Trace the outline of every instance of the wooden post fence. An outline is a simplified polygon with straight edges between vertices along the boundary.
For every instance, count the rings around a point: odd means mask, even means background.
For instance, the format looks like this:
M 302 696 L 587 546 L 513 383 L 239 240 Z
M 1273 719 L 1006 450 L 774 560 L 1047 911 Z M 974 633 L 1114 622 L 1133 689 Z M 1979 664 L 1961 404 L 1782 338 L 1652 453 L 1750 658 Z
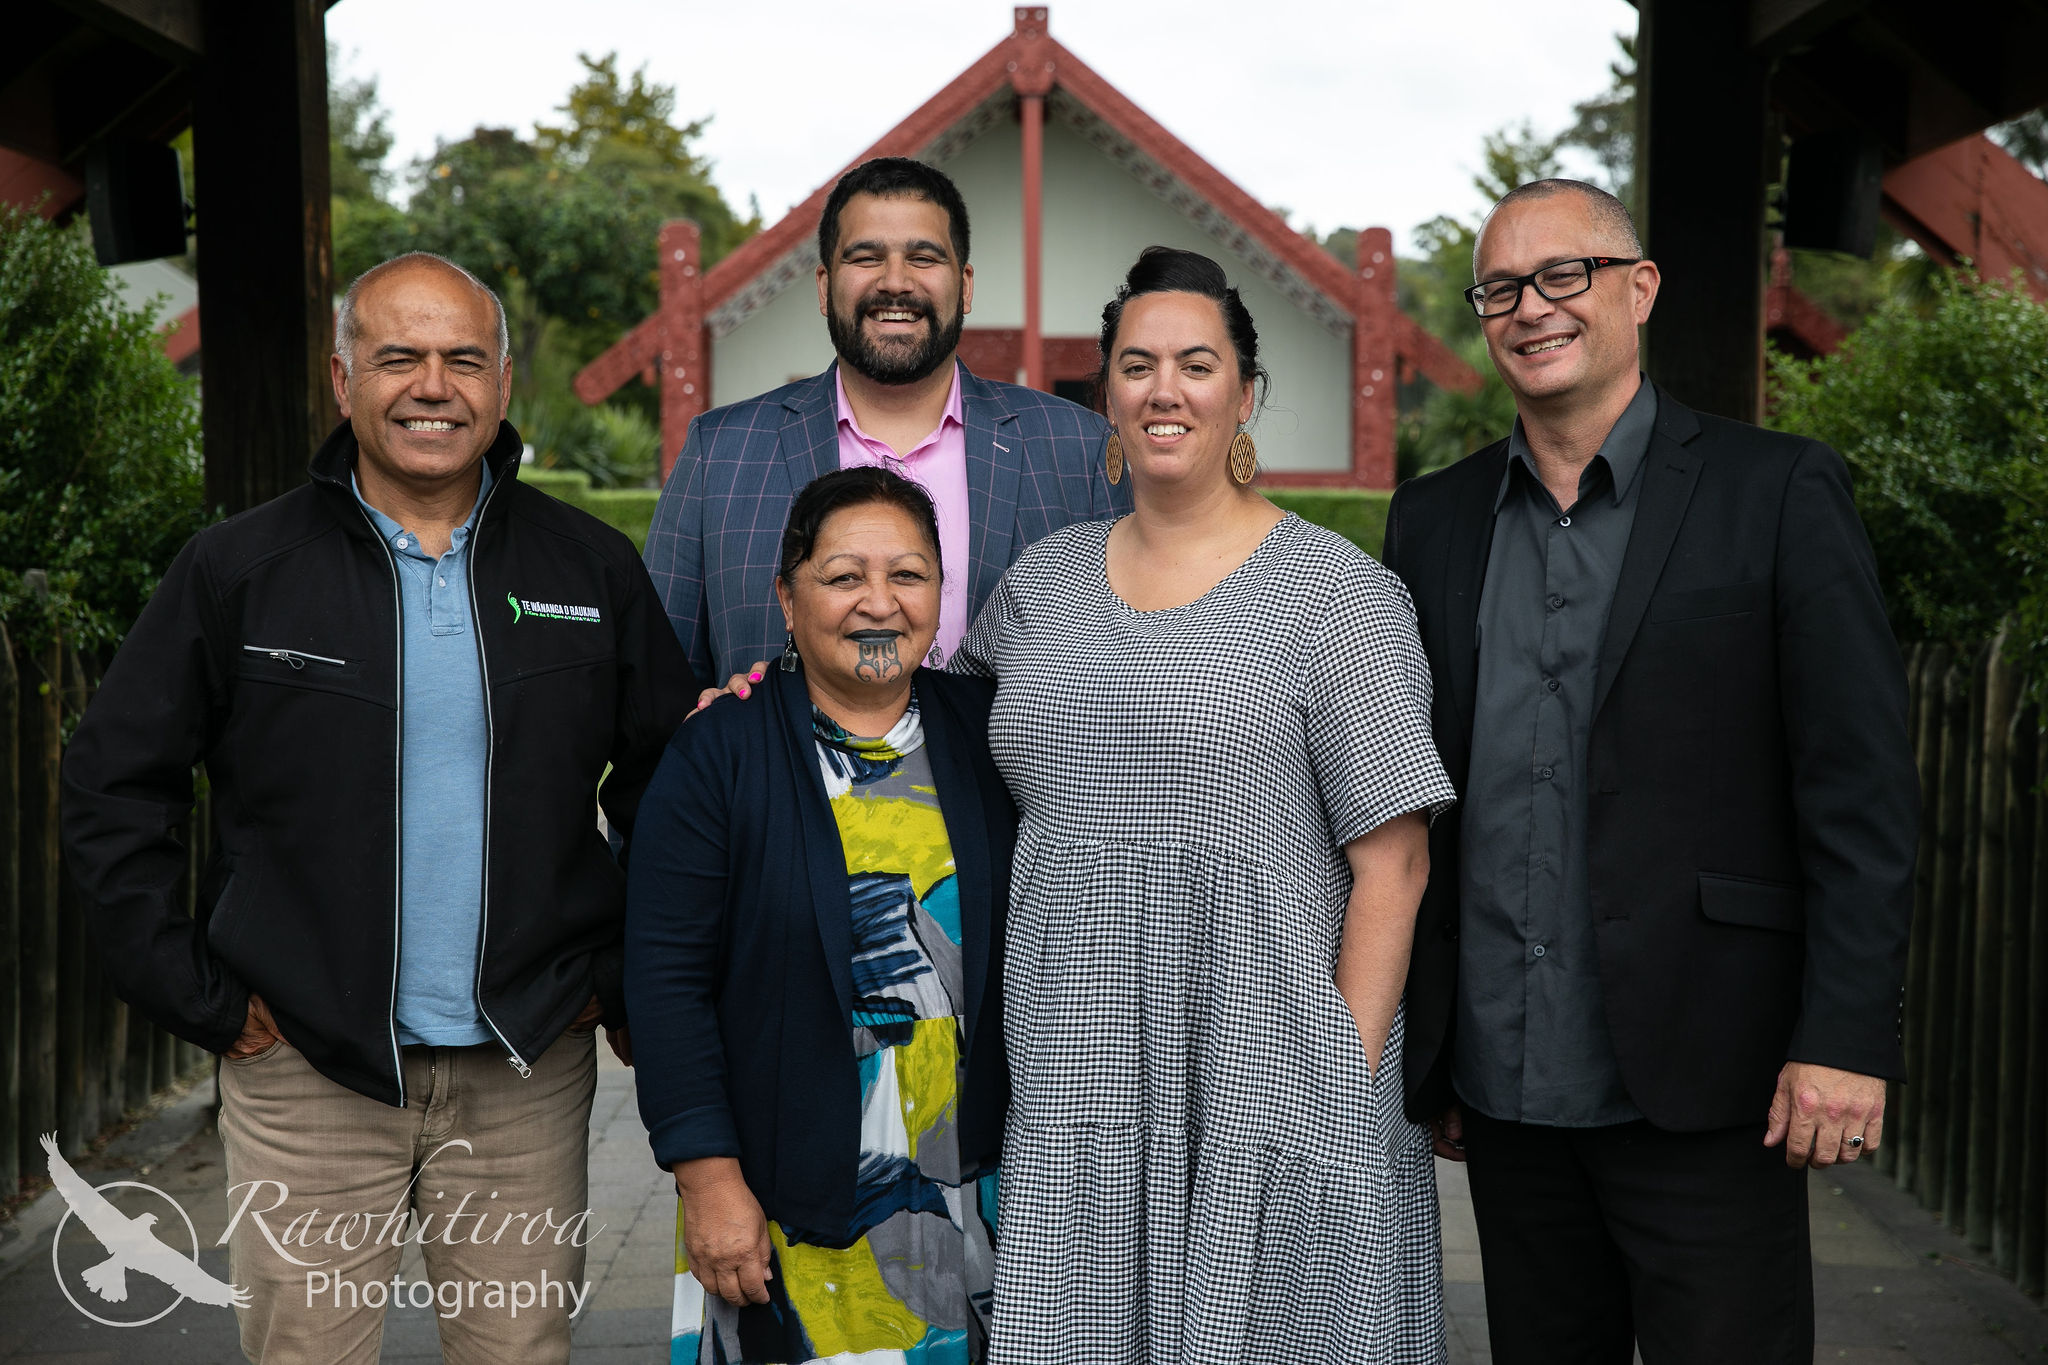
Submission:
M 0 1198 L 11 1197 L 18 1187 L 20 1171 L 17 1137 L 21 1124 L 21 1056 L 19 1047 L 22 985 L 20 949 L 19 762 L 19 679 L 12 646 L 4 622 L 0 622 Z
M 2048 1276 L 2048 796 L 2048 739 L 2037 699 L 2043 679 L 2021 673 L 2017 639 L 2007 632 L 1987 647 L 1966 650 L 1927 644 L 1908 650 L 1911 733 L 1924 800 L 1903 1018 L 1907 1081 L 1893 1086 L 1883 1164 L 1897 1182 L 2029 1294 L 2041 1296 Z
M 0 1202 L 15 1195 L 22 1177 L 42 1174 L 46 1163 L 38 1138 L 54 1130 L 68 1157 L 86 1151 L 98 1136 L 161 1090 L 211 1060 L 202 1050 L 159 1029 L 121 1001 L 104 975 L 79 892 L 62 865 L 58 839 L 59 782 L 63 737 L 82 715 L 97 684 L 99 664 L 60 638 L 36 642 L 28 632 L 0 620 Z M 210 812 L 202 794 L 183 830 L 193 835 L 184 893 L 188 913 L 211 840 Z M 45 576 L 34 571 L 24 577 L 30 595 L 47 593 Z

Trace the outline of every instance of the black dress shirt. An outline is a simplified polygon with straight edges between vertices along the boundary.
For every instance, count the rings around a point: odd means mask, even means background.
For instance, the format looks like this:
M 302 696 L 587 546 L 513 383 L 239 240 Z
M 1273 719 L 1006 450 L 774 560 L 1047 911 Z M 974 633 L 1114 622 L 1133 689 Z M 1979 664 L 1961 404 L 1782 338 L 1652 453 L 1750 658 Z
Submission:
M 1621 564 L 1635 518 L 1640 469 L 1656 422 L 1656 390 L 1645 380 L 1580 478 L 1577 502 L 1563 509 L 1538 477 L 1519 419 L 1511 432 L 1478 614 L 1478 670 L 1469 785 L 1462 811 L 1461 895 L 1463 915 L 1452 1076 L 1460 1100 L 1495 1118 L 1572 1127 L 1621 1123 L 1640 1117 L 1623 1084 L 1603 1009 L 1587 873 L 1587 756 L 1598 660 Z

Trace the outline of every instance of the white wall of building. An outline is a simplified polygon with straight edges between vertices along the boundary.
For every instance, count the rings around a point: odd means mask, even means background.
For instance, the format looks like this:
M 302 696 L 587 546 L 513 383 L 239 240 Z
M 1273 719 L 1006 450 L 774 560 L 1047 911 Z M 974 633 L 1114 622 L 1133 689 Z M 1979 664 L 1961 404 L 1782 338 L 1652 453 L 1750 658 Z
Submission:
M 955 182 L 968 209 L 971 232 L 971 257 L 975 270 L 975 302 L 966 324 L 970 327 L 1021 329 L 1023 325 L 1021 139 L 1016 124 L 1004 121 L 941 167 Z
M 1144 246 L 1161 244 L 1199 251 L 1222 261 L 1259 328 L 1262 361 L 1273 377 L 1273 390 L 1253 429 L 1263 465 L 1274 470 L 1347 471 L 1350 466 L 1350 342 L 1327 331 L 1210 237 L 1066 127 L 1049 121 L 1044 139 L 1043 332 L 1049 337 L 1097 335 L 1102 309 Z M 1015 123 L 1001 122 L 943 167 L 960 188 L 970 212 L 976 297 L 968 327 L 1022 328 L 1021 136 Z M 713 403 L 731 403 L 825 368 L 833 354 L 807 276 L 713 345 Z
M 1237 260 L 1233 254 L 1065 127 L 1050 123 L 1045 130 L 1043 329 L 1047 335 L 1098 335 L 1102 309 L 1144 248 L 1155 244 L 1190 249 L 1221 261 L 1258 327 L 1262 363 L 1273 377 L 1273 390 L 1253 429 L 1263 465 L 1276 470 L 1348 470 L 1350 466 L 1350 342 L 1334 335 Z
M 835 356 L 820 312 L 811 275 L 799 279 L 729 334 L 712 342 L 712 405 L 721 406 L 746 399 L 825 369 Z

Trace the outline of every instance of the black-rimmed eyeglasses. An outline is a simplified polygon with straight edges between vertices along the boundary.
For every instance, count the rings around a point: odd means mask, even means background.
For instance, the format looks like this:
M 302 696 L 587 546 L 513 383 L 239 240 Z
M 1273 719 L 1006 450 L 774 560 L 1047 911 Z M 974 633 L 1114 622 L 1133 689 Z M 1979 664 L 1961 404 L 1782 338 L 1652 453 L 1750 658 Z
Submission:
M 1607 266 L 1639 264 L 1642 258 L 1620 258 L 1596 256 L 1558 262 L 1526 275 L 1480 282 L 1463 293 L 1481 319 L 1511 313 L 1519 307 L 1524 287 L 1533 285 L 1543 299 L 1557 301 L 1587 292 L 1591 287 L 1594 270 Z

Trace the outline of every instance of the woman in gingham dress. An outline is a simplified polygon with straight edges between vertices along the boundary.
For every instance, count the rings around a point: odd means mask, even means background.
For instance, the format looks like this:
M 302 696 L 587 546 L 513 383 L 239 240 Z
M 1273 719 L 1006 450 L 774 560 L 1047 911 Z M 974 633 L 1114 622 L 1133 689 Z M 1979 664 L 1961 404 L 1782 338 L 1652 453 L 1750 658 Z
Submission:
M 1427 821 L 1454 798 L 1428 732 L 1431 682 L 1400 580 L 1339 536 L 1277 510 L 1250 487 L 1256 456 L 1241 429 L 1254 410 L 1257 341 L 1249 315 L 1213 260 L 1152 247 L 1105 311 L 1102 344 L 1111 479 L 1131 478 L 1135 513 L 1121 521 L 1080 524 L 1036 543 L 1012 568 L 965 640 L 955 666 L 998 678 L 990 744 L 1020 809 L 1005 982 L 1013 1097 L 1004 1148 L 992 1358 L 1001 1365 L 1223 1362 L 1440 1362 L 1446 1357 L 1433 1160 L 1425 1130 L 1402 1115 L 1400 992 L 1427 864 Z

